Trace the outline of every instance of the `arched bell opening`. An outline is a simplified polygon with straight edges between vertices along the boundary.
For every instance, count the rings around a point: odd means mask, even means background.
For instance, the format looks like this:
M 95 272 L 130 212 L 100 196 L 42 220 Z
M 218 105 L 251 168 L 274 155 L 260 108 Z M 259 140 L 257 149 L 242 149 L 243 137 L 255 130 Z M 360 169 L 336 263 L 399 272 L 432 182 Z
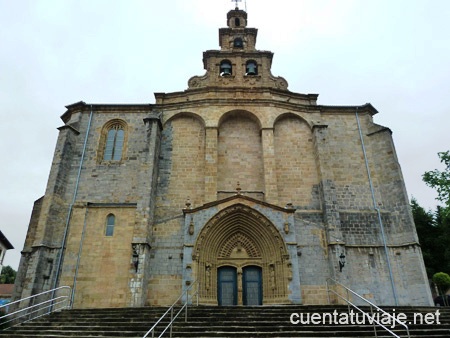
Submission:
M 233 43 L 233 47 L 236 48 L 243 48 L 243 42 L 242 38 L 238 37 L 234 39 Z
M 258 75 L 258 66 L 256 62 L 257 61 L 251 60 L 246 62 L 246 71 L 245 75 L 247 76 L 251 76 Z
M 220 64 L 220 68 L 219 72 L 220 76 L 231 76 L 232 74 L 232 65 L 230 61 L 228 60 L 222 60 Z
M 199 301 L 204 304 L 229 305 L 247 305 L 280 304 L 288 303 L 288 286 L 291 266 L 285 243 L 275 226 L 265 217 L 257 211 L 245 205 L 237 204 L 220 211 L 205 225 L 198 238 L 193 251 L 194 265 L 200 288 Z

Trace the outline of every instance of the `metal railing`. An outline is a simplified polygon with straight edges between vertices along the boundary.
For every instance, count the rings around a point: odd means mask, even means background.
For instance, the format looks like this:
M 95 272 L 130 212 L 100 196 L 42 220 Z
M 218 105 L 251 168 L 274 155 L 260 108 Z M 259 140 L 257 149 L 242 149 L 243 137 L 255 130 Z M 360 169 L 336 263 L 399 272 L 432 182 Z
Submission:
M 0 317 L 0 330 L 4 330 L 8 328 L 43 316 L 59 310 L 71 308 L 71 287 L 67 286 L 63 286 L 34 295 L 0 306 L 0 311 L 6 313 Z
M 189 298 L 193 299 L 194 295 L 196 298 L 196 305 L 198 306 L 199 289 L 198 285 L 198 281 L 195 281 L 184 291 L 172 305 L 158 320 L 147 332 L 143 337 L 144 338 L 148 337 L 151 332 L 151 337 L 154 338 L 155 336 L 155 332 L 156 328 L 166 316 L 170 313 L 170 321 L 163 330 L 158 337 L 159 338 L 165 334 L 167 330 L 169 330 L 170 338 L 172 338 L 172 330 L 173 324 L 177 318 L 184 309 L 185 313 L 185 321 L 187 323 Z M 174 314 L 174 310 L 176 305 L 182 300 L 184 296 L 186 297 L 183 304 L 178 311 Z M 190 296 L 189 291 L 192 290 L 195 291 Z
M 386 322 L 387 317 L 391 323 L 395 323 L 394 322 L 400 326 L 404 327 L 408 338 L 410 338 L 409 328 L 406 324 L 394 316 L 385 311 L 376 305 L 339 282 L 331 278 L 327 278 L 326 282 L 327 290 L 328 303 L 331 304 L 330 299 L 330 292 L 334 294 L 338 297 L 346 302 L 348 307 L 348 311 L 350 312 L 350 306 L 351 306 L 361 312 L 368 321 L 368 323 L 372 323 L 374 329 L 375 337 L 378 337 L 377 332 L 377 325 L 379 325 L 393 336 L 398 338 L 402 338 L 381 322 L 374 313 L 374 308 L 377 311 L 382 313 L 383 322 Z M 370 308 L 370 313 L 365 311 L 353 303 L 350 299 L 350 295 L 355 297 L 363 302 L 368 304 Z M 330 281 L 346 290 L 346 296 L 344 296 L 335 291 L 330 289 Z

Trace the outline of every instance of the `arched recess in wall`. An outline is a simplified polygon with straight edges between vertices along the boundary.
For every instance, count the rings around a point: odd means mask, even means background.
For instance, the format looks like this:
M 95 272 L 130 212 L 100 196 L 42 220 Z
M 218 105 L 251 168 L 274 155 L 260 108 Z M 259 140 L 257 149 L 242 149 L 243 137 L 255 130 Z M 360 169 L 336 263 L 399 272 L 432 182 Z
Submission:
M 261 268 L 262 276 L 263 304 L 279 304 L 288 302 L 288 290 L 287 286 L 292 277 L 291 266 L 286 246 L 281 235 L 274 225 L 262 214 L 246 205 L 240 204 L 235 204 L 221 211 L 209 220 L 198 236 L 193 252 L 194 270 L 200 285 L 200 302 L 207 304 L 218 304 L 217 286 L 218 268 L 226 266 L 232 266 L 236 268 L 238 273 L 248 266 L 256 266 Z
M 279 201 L 280 205 L 284 205 L 288 203 L 292 203 L 296 206 L 314 208 L 320 209 L 320 205 L 318 197 L 318 190 L 319 178 L 317 168 L 313 139 L 313 135 L 310 127 L 307 122 L 297 115 L 288 113 L 280 116 L 274 123 L 274 144 L 276 163 L 276 169 Z
M 191 113 L 180 113 L 170 118 L 164 125 L 162 133 L 157 195 L 156 207 L 157 217 L 163 217 L 169 215 L 173 215 L 174 211 L 179 212 L 185 205 L 187 197 L 191 200 L 193 206 L 203 205 L 204 185 L 205 131 L 204 121 L 196 115 Z
M 218 151 L 218 173 L 217 186 L 219 191 L 234 191 L 238 180 L 243 191 L 264 191 L 263 151 L 262 153 L 261 127 L 261 123 L 255 115 L 247 111 L 237 110 L 228 112 L 222 116 L 219 122 Z

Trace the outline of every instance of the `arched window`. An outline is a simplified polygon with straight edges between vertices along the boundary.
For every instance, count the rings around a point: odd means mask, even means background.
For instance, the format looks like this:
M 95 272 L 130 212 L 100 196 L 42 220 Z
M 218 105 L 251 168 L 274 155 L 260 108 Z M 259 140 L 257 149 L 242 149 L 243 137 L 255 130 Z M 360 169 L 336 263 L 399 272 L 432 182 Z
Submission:
M 104 144 L 103 159 L 105 161 L 119 161 L 122 159 L 124 144 L 125 136 L 125 132 L 124 123 L 120 121 L 114 121 L 106 126 L 106 132 Z
M 227 60 L 223 60 L 220 64 L 220 76 L 228 76 L 232 75 L 232 67 L 231 62 Z
M 106 222 L 105 235 L 108 236 L 113 236 L 114 232 L 115 222 L 115 217 L 113 214 L 109 214 L 107 217 Z
M 234 47 L 238 48 L 242 48 L 243 46 L 243 42 L 242 38 L 235 38 L 234 41 Z
M 239 18 L 235 18 L 235 27 L 239 27 L 240 25 L 240 19 Z
M 258 67 L 256 62 L 252 60 L 248 61 L 247 60 L 246 67 L 246 75 L 258 75 Z

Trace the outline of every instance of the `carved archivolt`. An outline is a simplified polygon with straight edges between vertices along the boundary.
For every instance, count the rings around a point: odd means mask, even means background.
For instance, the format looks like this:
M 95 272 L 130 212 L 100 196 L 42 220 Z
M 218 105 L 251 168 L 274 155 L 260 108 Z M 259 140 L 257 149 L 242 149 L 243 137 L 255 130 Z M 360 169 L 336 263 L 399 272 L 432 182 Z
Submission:
M 239 257 L 243 257 L 260 258 L 261 256 L 259 251 L 252 239 L 249 238 L 245 235 L 238 231 L 235 235 L 231 236 L 221 249 L 219 252 L 219 257 L 222 258 Z
M 262 267 L 263 289 L 263 300 L 264 304 L 287 302 L 287 285 L 292 274 L 289 270 L 289 256 L 284 242 L 278 230 L 267 218 L 257 211 L 245 205 L 237 204 L 220 211 L 208 222 L 200 233 L 193 251 L 193 258 L 197 265 L 197 277 L 200 282 L 201 301 L 208 303 L 217 303 L 217 268 L 227 265 L 236 267 L 239 271 L 248 264 Z

